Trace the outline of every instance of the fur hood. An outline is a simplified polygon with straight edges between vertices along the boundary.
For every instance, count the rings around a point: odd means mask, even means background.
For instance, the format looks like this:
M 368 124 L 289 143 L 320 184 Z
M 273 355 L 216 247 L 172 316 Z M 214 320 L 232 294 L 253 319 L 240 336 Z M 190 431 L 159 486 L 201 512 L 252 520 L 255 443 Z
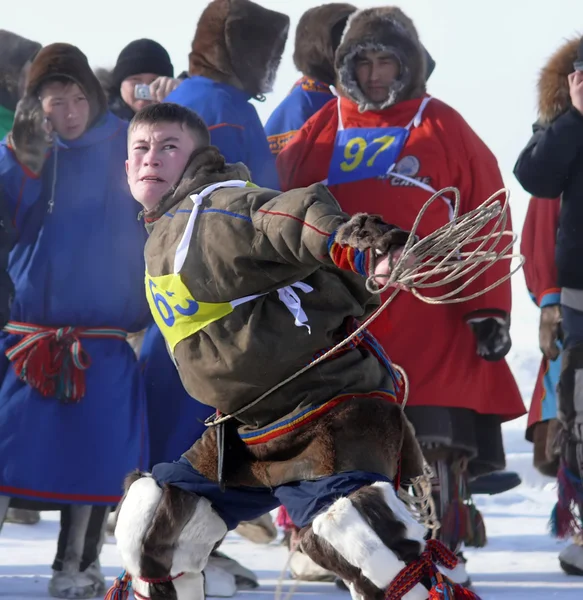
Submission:
M 545 66 L 541 71 L 538 84 L 538 103 L 539 123 L 546 126 L 567 110 L 571 105 L 568 77 L 574 70 L 573 64 L 576 60 L 579 46 L 583 40 L 580 36 L 566 41 L 550 58 Z
M 19 82 L 22 69 L 28 60 L 32 58 L 42 47 L 40 43 L 32 41 L 6 30 L 0 29 L 0 105 L 11 111 L 15 111 L 20 95 Z
M 290 21 L 287 15 L 267 9 L 249 0 L 212 0 L 200 17 L 189 57 L 189 74 L 204 76 L 216 81 L 229 84 L 245 91 L 255 97 L 260 97 L 264 94 L 271 91 L 286 43 Z
M 424 96 L 426 88 L 426 55 L 412 20 L 396 7 L 383 7 L 357 11 L 349 19 L 341 43 L 336 53 L 335 67 L 342 93 L 358 104 L 361 112 L 368 110 L 381 110 L 399 102 Z M 368 100 L 357 83 L 355 72 L 355 59 L 358 54 L 366 50 L 387 51 L 397 58 L 400 64 L 400 76 L 394 83 L 388 97 L 383 103 L 373 103 Z
M 28 78 L 26 92 L 30 95 L 37 95 L 43 82 L 52 77 L 59 76 L 68 78 L 77 83 L 87 96 L 91 109 L 89 126 L 93 125 L 107 110 L 107 101 L 99 81 L 91 69 L 85 55 L 75 46 L 63 43 L 56 43 L 45 47 L 38 53 L 31 66 Z
M 349 16 L 357 10 L 354 5 L 343 3 L 331 3 L 312 8 L 305 12 L 300 19 L 296 28 L 295 49 L 293 58 L 296 68 L 304 75 L 330 85 L 335 84 L 334 55 L 340 41 Z

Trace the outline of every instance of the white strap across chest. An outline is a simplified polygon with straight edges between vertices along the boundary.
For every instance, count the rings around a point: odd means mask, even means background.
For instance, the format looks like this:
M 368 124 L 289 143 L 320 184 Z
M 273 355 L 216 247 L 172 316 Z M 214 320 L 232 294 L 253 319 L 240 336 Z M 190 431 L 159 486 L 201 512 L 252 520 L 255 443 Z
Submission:
M 231 180 L 214 184 L 207 187 L 199 194 L 194 194 L 189 197 L 194 204 L 183 235 L 176 249 L 174 260 L 174 274 L 178 275 L 184 265 L 194 230 L 194 226 L 201 206 L 204 199 L 217 189 L 231 187 L 245 187 L 247 182 L 240 180 Z M 302 307 L 301 301 L 294 288 L 306 293 L 312 292 L 314 288 L 303 282 L 297 282 L 277 290 L 280 301 L 284 304 L 294 318 L 295 325 L 306 327 L 311 334 L 311 329 L 308 323 L 308 318 Z M 252 301 L 268 293 L 250 295 L 230 302 L 233 308 Z

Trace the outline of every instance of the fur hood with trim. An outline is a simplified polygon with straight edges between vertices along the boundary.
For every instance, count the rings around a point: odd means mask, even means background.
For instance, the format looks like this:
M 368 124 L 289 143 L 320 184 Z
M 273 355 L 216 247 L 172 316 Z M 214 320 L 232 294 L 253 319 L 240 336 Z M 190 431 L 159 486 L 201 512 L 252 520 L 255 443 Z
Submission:
M 28 95 L 36 96 L 44 82 L 52 77 L 65 77 L 75 82 L 84 92 L 90 104 L 90 128 L 107 110 L 107 103 L 105 94 L 99 81 L 93 72 L 84 53 L 78 47 L 65 43 L 56 43 L 45 47 L 37 55 L 32 63 L 28 77 L 26 91 Z
M 555 51 L 541 71 L 538 83 L 538 104 L 539 124 L 548 125 L 571 107 L 568 77 L 574 70 L 573 64 L 577 59 L 578 48 L 583 41 L 581 36 L 567 41 Z
M 334 84 L 336 78 L 334 66 L 334 56 L 349 17 L 357 10 L 355 6 L 345 3 L 331 3 L 315 7 L 308 10 L 301 16 L 296 29 L 295 48 L 293 57 L 296 68 L 304 75 L 315 79 L 329 85 Z
M 265 8 L 249 0 L 213 0 L 203 12 L 198 23 L 189 58 L 189 74 L 203 76 L 218 82 L 228 84 L 245 91 L 254 97 L 260 97 L 272 89 L 287 39 L 290 21 L 287 15 Z
M 11 111 L 15 111 L 20 95 L 19 85 L 22 70 L 24 66 L 42 47 L 40 43 L 32 41 L 28 39 L 6 30 L 0 29 L 0 105 Z
M 424 96 L 426 89 L 426 55 L 413 22 L 402 10 L 396 7 L 383 7 L 361 10 L 353 14 L 349 19 L 340 45 L 336 52 L 335 65 L 341 93 L 355 102 L 362 113 L 368 110 L 381 110 L 400 102 Z M 383 103 L 372 103 L 365 95 L 358 84 L 355 71 L 355 60 L 358 54 L 368 50 L 389 52 L 396 57 L 400 64 L 400 73 L 398 79 L 394 81 L 388 97 Z

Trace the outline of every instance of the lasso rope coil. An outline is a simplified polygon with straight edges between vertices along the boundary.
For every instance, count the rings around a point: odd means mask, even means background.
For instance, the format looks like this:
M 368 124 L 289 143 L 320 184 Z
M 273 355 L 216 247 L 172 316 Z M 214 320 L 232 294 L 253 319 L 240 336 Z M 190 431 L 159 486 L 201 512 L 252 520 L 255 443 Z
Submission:
M 381 276 L 372 275 L 366 280 L 367 289 L 374 294 L 380 294 L 395 286 L 394 291 L 362 325 L 333 348 L 247 405 L 230 414 L 207 420 L 207 426 L 214 426 L 236 417 L 262 401 L 274 392 L 331 356 L 366 329 L 391 303 L 401 290 L 405 289 L 423 302 L 431 304 L 447 304 L 460 303 L 479 297 L 503 283 L 523 266 L 524 256 L 511 254 L 511 250 L 517 238 L 516 234 L 507 230 L 509 190 L 503 189 L 495 193 L 477 208 L 459 216 L 460 196 L 458 188 L 448 187 L 437 192 L 426 202 L 416 219 L 400 257 L 393 265 L 384 285 L 379 288 L 377 281 Z M 435 539 L 441 526 L 437 518 L 431 483 L 433 472 L 425 460 L 423 475 L 412 480 L 408 490 L 400 488 L 397 493 L 414 518 L 431 531 L 431 537 Z M 423 217 L 434 201 L 444 201 L 444 194 L 452 193 L 455 198 L 452 220 L 422 239 L 418 238 L 416 233 Z M 517 259 L 518 263 L 504 275 L 485 288 L 464 296 L 459 295 L 498 261 Z M 458 286 L 438 296 L 426 296 L 421 290 L 449 286 L 462 279 Z M 404 397 L 400 408 L 405 409 L 409 393 L 409 382 L 405 370 L 398 365 L 393 365 L 403 376 Z M 277 598 L 281 597 L 284 576 L 280 576 L 276 591 Z M 300 581 L 296 581 L 287 594 L 286 600 L 293 596 Z M 477 234 L 494 221 L 490 233 Z M 505 197 L 503 204 L 497 199 L 502 193 Z M 284 572 L 292 559 L 290 553 Z M 499 247 L 503 238 L 508 241 Z
M 405 289 L 423 302 L 431 304 L 449 304 L 465 302 L 485 294 L 507 280 L 522 267 L 525 257 L 509 253 L 517 238 L 516 234 L 507 230 L 509 189 L 502 189 L 495 193 L 477 208 L 460 216 L 460 194 L 458 188 L 448 187 L 437 192 L 424 204 L 415 221 L 401 255 L 393 265 L 385 285 L 379 288 L 377 281 L 383 276 L 371 275 L 366 282 L 367 290 L 374 294 L 380 294 L 395 286 L 394 291 L 371 316 L 352 333 L 328 351 L 248 404 L 229 414 L 209 418 L 204 423 L 208 426 L 215 426 L 234 418 L 258 404 L 276 391 L 336 353 L 367 328 L 391 303 L 401 290 Z M 420 240 L 416 233 L 423 217 L 433 202 L 444 202 L 444 194 L 452 193 L 455 197 L 452 220 Z M 499 261 L 517 259 L 518 263 L 504 275 L 485 288 L 465 296 L 458 295 L 475 281 L 488 269 Z M 438 296 L 426 296 L 421 291 L 451 285 L 463 278 L 458 286 Z M 408 381 L 403 369 L 395 365 L 404 377 L 404 396 L 402 408 L 406 405 L 409 393 Z M 495 219 L 491 233 L 478 234 Z M 503 237 L 510 241 L 498 248 Z M 504 203 L 496 199 L 504 193 Z

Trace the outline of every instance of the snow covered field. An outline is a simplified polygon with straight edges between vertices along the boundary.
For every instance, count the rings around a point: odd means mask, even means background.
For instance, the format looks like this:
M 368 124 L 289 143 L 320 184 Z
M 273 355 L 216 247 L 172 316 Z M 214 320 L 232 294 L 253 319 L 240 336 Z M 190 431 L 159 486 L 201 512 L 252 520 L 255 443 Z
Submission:
M 583 598 L 583 579 L 568 577 L 560 571 L 557 558 L 561 545 L 549 537 L 546 530 L 548 515 L 554 501 L 554 492 L 550 489 L 523 487 L 493 498 L 478 497 L 478 503 L 485 516 L 490 540 L 488 547 L 475 552 L 467 552 L 469 569 L 472 574 L 476 589 L 484 600 L 503 598 L 531 600 L 554 598 L 573 600 Z M 43 513 L 43 520 L 36 526 L 6 525 L 0 539 L 0 599 L 35 600 L 48 597 L 47 588 L 58 529 L 57 513 Z M 232 533 L 221 550 L 256 571 L 262 583 L 259 590 L 238 594 L 246 600 L 277 599 L 278 580 L 286 560 L 286 550 L 276 542 L 269 546 L 255 545 Z M 294 598 L 348 600 L 348 594 L 337 590 L 334 585 L 301 583 L 295 592 Z M 120 569 L 115 546 L 109 542 L 104 548 L 102 560 L 106 576 L 112 581 L 119 573 Z M 282 590 L 286 592 L 293 583 L 286 579 Z
M 555 500 L 554 482 L 539 475 L 532 467 L 532 447 L 524 439 L 525 417 L 505 425 L 504 434 L 508 468 L 520 472 L 524 485 L 505 494 L 493 497 L 476 497 L 476 502 L 484 514 L 489 538 L 488 547 L 477 551 L 467 551 L 468 569 L 473 578 L 476 590 L 484 600 L 503 598 L 538 600 L 553 598 L 567 600 L 583 598 L 583 578 L 567 577 L 560 569 L 557 557 L 564 544 L 550 538 L 547 530 L 548 518 Z M 58 513 L 43 513 L 41 522 L 36 526 L 5 525 L 0 537 L 0 600 L 36 600 L 49 597 L 47 590 L 58 532 Z M 529 300 L 521 272 L 514 277 L 514 305 L 512 331 L 514 343 L 509 360 L 528 406 L 540 359 L 538 348 L 538 312 Z M 239 597 L 251 600 L 286 598 L 286 593 L 279 594 L 278 582 L 287 558 L 286 550 L 276 542 L 269 546 L 257 546 L 232 533 L 221 550 L 256 571 L 262 586 L 254 592 L 239 593 Z M 292 597 L 336 600 L 349 598 L 348 593 L 340 591 L 332 584 L 317 584 L 301 583 Z M 102 553 L 102 562 L 106 576 L 111 581 L 121 572 L 116 547 L 111 538 Z M 294 583 L 288 580 L 287 576 L 281 591 L 287 592 Z

